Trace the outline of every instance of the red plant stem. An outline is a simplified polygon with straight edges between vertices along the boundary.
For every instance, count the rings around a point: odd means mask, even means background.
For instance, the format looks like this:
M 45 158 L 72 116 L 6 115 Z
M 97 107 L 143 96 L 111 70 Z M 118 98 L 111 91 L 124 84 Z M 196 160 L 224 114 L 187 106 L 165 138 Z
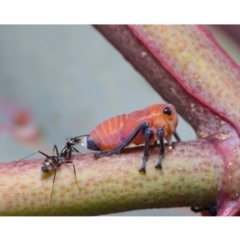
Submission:
M 239 133 L 240 125 L 240 112 L 237 105 L 240 88 L 239 78 L 240 74 L 240 69 L 204 28 L 198 26 L 164 25 L 137 25 L 131 26 L 121 25 L 97 25 L 96 27 L 123 55 L 145 78 L 160 95 L 168 102 L 172 103 L 180 114 L 193 126 L 197 133 L 198 137 L 206 139 L 208 143 L 213 145 L 218 153 L 221 154 L 224 165 L 224 174 L 220 184 L 219 195 L 216 200 L 217 208 L 219 215 L 232 214 L 240 211 L 239 193 L 240 145 Z

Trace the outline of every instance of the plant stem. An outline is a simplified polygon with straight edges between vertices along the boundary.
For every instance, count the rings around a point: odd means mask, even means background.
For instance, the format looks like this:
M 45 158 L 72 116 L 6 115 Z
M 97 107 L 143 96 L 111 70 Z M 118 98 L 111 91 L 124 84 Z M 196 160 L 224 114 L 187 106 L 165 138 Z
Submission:
M 73 169 L 71 164 L 62 165 L 57 171 L 51 204 L 50 199 L 52 188 L 53 174 L 49 174 L 45 175 L 41 173 L 41 165 L 43 159 L 21 161 L 13 167 L 14 162 L 0 164 L 1 183 L 0 200 L 1 198 L 0 214 L 3 215 L 77 215 L 85 216 L 90 215 L 98 215 L 117 212 L 139 209 L 192 206 L 208 206 L 214 204 L 218 196 L 218 192 L 221 187 L 221 180 L 223 177 L 223 161 L 221 157 L 207 140 L 201 139 L 193 141 L 173 144 L 173 148 L 171 151 L 166 145 L 166 150 L 162 170 L 153 168 L 158 161 L 159 146 L 152 146 L 149 159 L 147 162 L 147 170 L 146 174 L 138 172 L 143 154 L 143 147 L 125 149 L 122 154 L 95 159 L 92 154 L 79 154 L 71 157 L 76 167 L 79 190 L 76 184 Z

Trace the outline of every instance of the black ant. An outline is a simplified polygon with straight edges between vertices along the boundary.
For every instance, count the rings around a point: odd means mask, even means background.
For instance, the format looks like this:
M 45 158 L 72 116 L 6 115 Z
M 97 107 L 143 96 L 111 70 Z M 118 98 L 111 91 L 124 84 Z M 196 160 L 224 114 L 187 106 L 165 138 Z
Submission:
M 49 173 L 55 170 L 53 180 L 53 185 L 55 181 L 57 168 L 63 164 L 68 163 L 72 163 L 74 171 L 76 183 L 80 191 L 80 188 L 77 181 L 76 173 L 76 169 L 74 163 L 68 159 L 72 156 L 72 152 L 76 152 L 80 153 L 74 146 L 82 141 L 79 137 L 75 137 L 71 138 L 66 138 L 67 142 L 59 154 L 58 148 L 55 144 L 53 148 L 53 153 L 56 152 L 56 155 L 50 156 L 40 151 L 38 151 L 38 152 L 46 157 L 42 164 L 41 169 L 43 173 Z M 21 159 L 14 164 L 14 166 L 22 160 L 35 154 L 37 152 L 35 152 L 26 157 Z M 53 193 L 53 186 L 50 199 L 50 205 Z
M 77 143 L 78 144 L 82 141 L 80 137 L 74 137 L 72 138 L 68 138 L 66 139 L 67 141 L 65 145 L 61 151 L 60 155 L 66 159 L 69 159 L 71 157 L 72 153 L 72 152 L 76 152 L 81 153 L 74 147 Z
M 76 173 L 76 169 L 74 163 L 71 161 L 67 159 L 71 157 L 72 150 L 73 152 L 72 147 L 75 151 L 80 152 L 74 148 L 71 145 L 70 147 L 66 145 L 62 150 L 60 154 L 56 145 L 54 145 L 53 152 L 55 151 L 57 155 L 49 156 L 41 151 L 37 151 L 40 153 L 46 157 L 46 158 L 43 162 L 41 168 L 43 173 L 49 173 L 53 171 L 54 171 L 53 184 L 54 185 L 55 180 L 56 176 L 57 168 L 63 164 L 68 163 L 72 163 L 73 165 L 74 172 L 76 183 L 80 191 L 80 188 L 77 181 Z M 53 186 L 52 189 L 50 200 L 50 205 L 53 193 Z

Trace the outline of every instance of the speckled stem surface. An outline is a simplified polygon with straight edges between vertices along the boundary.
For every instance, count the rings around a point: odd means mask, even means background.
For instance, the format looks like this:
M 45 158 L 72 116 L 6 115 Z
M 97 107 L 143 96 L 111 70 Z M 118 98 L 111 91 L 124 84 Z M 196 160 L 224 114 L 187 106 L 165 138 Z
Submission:
M 123 154 L 95 159 L 92 154 L 81 155 L 77 155 L 72 158 L 76 167 L 79 190 L 76 184 L 72 166 L 71 164 L 63 165 L 58 169 L 56 177 L 51 205 L 50 204 L 50 198 L 52 187 L 53 175 L 45 175 L 41 173 L 41 164 L 44 159 L 32 160 L 24 160 L 13 166 L 14 162 L 0 164 L 1 185 L 0 190 L 0 215 L 79 215 L 83 216 L 90 215 L 97 215 L 139 209 L 168 207 L 197 206 L 204 204 L 209 205 L 214 204 L 219 194 L 219 189 L 221 189 L 221 180 L 223 176 L 223 160 L 212 145 L 209 146 L 207 140 L 198 140 L 190 142 L 174 144 L 172 150 L 167 149 L 163 162 L 163 170 L 153 168 L 158 160 L 159 146 L 151 147 L 151 154 L 147 164 L 147 174 L 137 172 L 140 166 L 143 153 L 143 147 L 125 150 Z
M 240 68 L 228 55 L 220 46 L 210 33 L 204 27 L 191 25 L 98 25 L 94 27 L 103 34 L 144 77 L 161 96 L 168 102 L 172 103 L 176 109 L 192 126 L 196 131 L 198 138 L 206 139 L 209 145 L 212 145 L 221 156 L 224 164 L 224 173 L 220 185 L 219 195 L 216 200 L 218 216 L 234 215 L 240 211 L 240 194 L 238 190 L 240 183 L 240 140 L 239 136 L 240 130 L 240 118 L 238 106 L 238 93 L 240 89 Z
M 189 25 L 167 25 L 163 26 L 157 25 L 131 25 L 130 28 L 138 39 L 144 43 L 144 44 L 164 67 L 183 87 L 187 92 L 216 113 L 220 115 L 237 128 L 240 134 L 240 108 L 236 106 L 240 90 L 240 68 L 228 55 L 220 46 L 209 32 L 203 26 Z

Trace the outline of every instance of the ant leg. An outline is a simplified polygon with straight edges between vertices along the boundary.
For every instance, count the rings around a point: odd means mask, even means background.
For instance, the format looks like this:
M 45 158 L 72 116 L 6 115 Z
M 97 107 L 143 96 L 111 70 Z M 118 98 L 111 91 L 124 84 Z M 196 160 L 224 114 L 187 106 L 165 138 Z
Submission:
M 159 168 L 162 169 L 162 165 L 161 164 L 165 149 L 164 144 L 164 129 L 160 127 L 160 128 L 157 129 L 157 134 L 159 138 L 160 142 L 160 148 L 159 159 L 155 167 L 155 168 Z
M 76 169 L 74 163 L 73 162 L 69 160 L 65 160 L 65 163 L 72 163 L 73 165 L 74 172 L 76 183 L 79 189 L 79 191 L 81 191 L 77 181 L 76 173 Z
M 51 194 L 50 199 L 50 206 L 51 204 L 51 203 L 53 192 L 55 179 L 57 171 L 57 168 L 54 172 L 54 174 L 53 181 Z
M 48 158 L 50 157 L 46 154 L 40 151 L 38 151 L 39 153 L 43 155 L 47 158 Z
M 53 154 L 54 156 L 54 152 L 55 150 L 58 157 L 59 155 L 58 149 L 56 145 L 55 144 L 53 150 Z
M 17 161 L 12 165 L 13 167 L 19 163 L 21 161 L 37 153 L 38 152 L 35 152 Z
M 81 153 L 81 152 L 74 147 L 71 148 L 76 152 Z
M 151 128 L 147 128 L 145 132 L 145 140 L 144 151 L 144 155 L 142 161 L 142 165 L 140 169 L 139 168 L 139 172 L 146 172 L 146 162 L 148 158 L 149 154 L 149 140 L 153 135 L 153 130 Z
M 119 146 L 115 149 L 113 150 L 101 151 L 94 154 L 94 157 L 97 158 L 101 156 L 102 155 L 106 155 L 119 154 L 122 150 L 124 148 L 134 139 L 141 130 L 144 130 L 148 128 L 149 127 L 149 123 L 145 122 L 141 123 L 139 126 L 138 125 L 135 129 L 125 141 Z

